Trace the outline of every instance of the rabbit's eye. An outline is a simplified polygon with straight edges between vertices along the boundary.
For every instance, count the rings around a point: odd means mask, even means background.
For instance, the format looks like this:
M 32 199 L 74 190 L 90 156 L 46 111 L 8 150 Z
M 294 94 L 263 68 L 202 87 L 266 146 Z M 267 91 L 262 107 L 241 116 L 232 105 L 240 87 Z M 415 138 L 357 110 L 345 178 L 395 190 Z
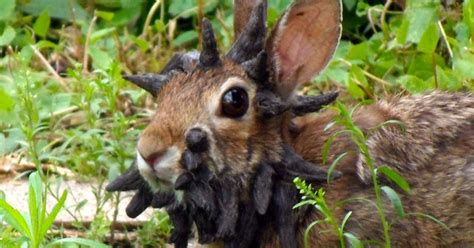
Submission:
M 221 100 L 221 104 L 222 114 L 227 117 L 236 118 L 243 116 L 246 112 L 249 106 L 248 95 L 245 89 L 238 87 L 234 87 L 225 92 Z

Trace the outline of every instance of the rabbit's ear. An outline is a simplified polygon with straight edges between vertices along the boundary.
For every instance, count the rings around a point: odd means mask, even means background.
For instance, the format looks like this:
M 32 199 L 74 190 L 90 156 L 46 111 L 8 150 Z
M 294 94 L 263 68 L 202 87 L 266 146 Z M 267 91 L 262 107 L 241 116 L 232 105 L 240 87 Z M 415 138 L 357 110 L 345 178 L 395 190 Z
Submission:
M 234 0 L 234 39 L 238 39 L 240 35 L 246 26 L 250 18 L 251 14 L 254 9 L 258 4 L 263 3 L 266 10 L 267 0 Z
M 341 34 L 341 25 L 342 17 L 340 0 L 296 0 L 282 16 L 272 31 L 266 45 L 267 52 L 269 56 L 271 78 L 276 84 L 277 89 L 283 98 L 287 98 L 297 86 L 309 80 L 324 69 L 333 55 L 338 44 Z

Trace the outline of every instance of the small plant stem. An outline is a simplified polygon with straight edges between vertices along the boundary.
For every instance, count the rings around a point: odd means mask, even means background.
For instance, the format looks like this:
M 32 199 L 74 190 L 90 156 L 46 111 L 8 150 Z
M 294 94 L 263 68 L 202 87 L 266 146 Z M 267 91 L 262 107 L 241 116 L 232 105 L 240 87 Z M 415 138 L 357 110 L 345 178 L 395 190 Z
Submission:
M 365 76 L 383 85 L 384 86 L 389 86 L 393 85 L 389 82 L 374 75 L 367 71 L 363 69 L 364 70 L 362 70 Z M 346 60 L 340 58 L 340 59 L 337 60 L 340 61 L 350 67 L 352 67 L 352 63 Z
M 390 38 L 390 32 L 388 29 L 388 27 L 386 21 L 386 14 L 389 8 L 393 1 L 394 0 L 387 0 L 384 6 L 384 8 L 381 14 L 380 20 L 381 22 L 381 26 L 384 36 L 385 40 L 387 40 L 387 42 Z
M 432 66 L 434 78 L 435 84 L 435 88 L 438 89 L 439 89 L 439 81 L 437 71 L 437 67 L 435 53 L 432 53 Z
M 362 144 L 361 151 L 366 161 L 367 165 L 372 173 L 372 179 L 374 187 L 375 194 L 376 200 L 376 206 L 379 217 L 382 223 L 384 234 L 385 244 L 384 248 L 389 248 L 391 247 L 391 243 L 389 231 L 389 227 L 385 214 L 382 201 L 382 197 L 381 193 L 380 186 L 377 179 L 377 170 L 373 165 L 372 158 L 371 158 L 364 138 L 360 144 Z
M 30 45 L 30 46 L 33 50 L 35 54 L 40 60 L 43 65 L 53 76 L 66 91 L 69 91 L 69 88 L 65 81 L 61 77 L 54 69 L 49 63 L 39 50 L 33 45 Z
M 449 55 L 451 60 L 453 59 L 454 55 L 451 47 L 449 43 L 447 34 L 446 33 L 440 20 L 438 20 L 437 24 L 443 38 L 444 43 L 445 42 L 448 52 Z
M 84 48 L 83 61 L 83 73 L 86 74 L 88 73 L 88 63 L 89 61 L 88 52 L 90 44 L 90 42 L 93 30 L 94 30 L 95 24 L 97 20 L 97 15 L 94 15 L 93 19 L 91 21 L 90 25 L 89 25 L 87 34 Z
M 120 192 L 117 192 L 117 193 L 113 195 L 113 199 L 115 199 L 114 204 L 114 209 L 112 222 L 110 226 L 111 227 L 110 232 L 110 238 L 112 243 L 114 243 L 114 237 L 115 231 L 114 233 L 114 228 L 116 225 L 119 211 L 120 197 Z
M 386 218 L 382 203 L 380 187 L 377 180 L 377 176 L 375 172 L 374 172 L 372 176 L 372 178 L 374 186 L 376 198 L 376 202 L 377 210 L 383 226 L 384 235 L 385 243 L 385 248 L 390 248 L 391 246 L 391 242 L 389 232 L 389 226 L 387 220 L 386 222 Z
M 41 163 L 39 159 L 38 154 L 36 147 L 35 134 L 35 124 L 33 123 L 34 109 L 32 96 L 30 90 L 30 82 L 27 73 L 25 73 L 25 82 L 26 80 L 25 90 L 23 96 L 23 106 L 26 113 L 27 122 L 23 125 L 25 125 L 23 132 L 28 140 L 28 150 L 29 156 L 32 161 L 35 165 L 36 169 L 38 172 L 42 180 L 46 180 L 42 169 Z
M 161 0 L 156 0 L 154 4 L 152 6 L 146 18 L 143 28 L 141 36 L 142 38 L 146 38 L 146 37 L 148 34 L 149 26 L 151 22 L 151 20 L 158 9 L 161 3 Z
M 372 11 L 375 9 L 372 7 L 368 9 L 368 15 L 367 15 L 369 22 L 371 28 L 374 33 L 378 32 L 377 31 L 377 29 L 376 29 L 374 21 L 372 15 Z

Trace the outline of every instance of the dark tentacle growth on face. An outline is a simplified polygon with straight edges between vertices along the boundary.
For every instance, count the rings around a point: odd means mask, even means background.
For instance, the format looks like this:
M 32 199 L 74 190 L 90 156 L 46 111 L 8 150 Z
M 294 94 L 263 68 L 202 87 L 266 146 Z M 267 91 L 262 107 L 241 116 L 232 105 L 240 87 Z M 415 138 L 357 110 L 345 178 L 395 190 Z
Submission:
M 203 45 L 202 43 L 203 49 L 199 58 L 199 63 L 201 66 L 205 68 L 214 66 L 220 63 L 219 53 L 217 49 L 217 46 L 212 26 L 209 20 L 205 19 L 204 19 L 202 23 L 202 31 Z
M 297 248 L 298 246 L 296 231 L 297 221 L 297 215 L 293 207 L 294 205 L 298 203 L 298 192 L 296 188 L 293 184 L 282 182 L 278 182 L 274 188 L 272 200 L 272 211 L 270 214 L 273 218 L 273 225 L 279 238 L 281 248 Z
M 235 181 L 237 180 L 227 176 L 221 178 L 213 181 L 213 187 L 216 191 L 217 200 L 220 211 L 221 211 L 218 220 L 218 226 L 216 236 L 225 240 L 235 237 L 236 227 L 237 221 L 239 217 L 239 195 L 240 185 Z
M 173 72 L 173 71 L 180 72 L 188 72 L 193 70 L 197 66 L 199 59 L 200 53 L 197 51 L 190 51 L 192 52 L 182 53 L 178 53 L 172 56 L 170 60 L 160 72 L 160 74 L 169 74 Z
M 136 191 L 136 194 L 132 198 L 126 208 L 126 213 L 130 218 L 134 218 L 141 214 L 147 208 L 152 204 L 153 194 L 145 180 L 141 177 L 134 161 L 134 162 L 126 172 L 115 180 L 106 186 L 106 190 L 110 192 L 121 191 Z
M 251 59 L 240 64 L 249 77 L 257 82 L 265 82 L 268 75 L 267 68 L 267 55 L 265 51 L 260 51 L 260 53 L 255 57 Z
M 163 85 L 164 85 L 168 82 L 169 78 L 167 75 L 155 74 L 144 74 L 142 75 L 127 75 L 123 76 L 123 78 L 131 82 L 150 93 L 155 98 L 157 94 Z
M 184 53 L 179 53 L 175 54 L 165 66 L 159 74 L 126 75 L 122 77 L 150 93 L 154 98 L 158 94 L 159 90 L 168 82 L 174 72 L 188 72 L 194 69 L 198 63 L 199 59 L 199 52 L 195 51 Z
M 192 228 L 192 221 L 191 216 L 187 210 L 181 205 L 174 204 L 166 209 L 172 223 L 174 227 L 171 235 L 168 242 L 174 244 L 176 248 L 187 248 L 188 240 L 190 236 Z
M 273 166 L 279 176 L 284 180 L 292 184 L 294 177 L 299 177 L 304 180 L 311 182 L 321 183 L 327 181 L 328 177 L 328 174 L 326 170 L 320 167 L 305 160 L 298 154 L 288 145 L 283 145 L 284 152 L 282 156 L 282 160 L 279 166 Z M 331 176 L 333 180 L 341 177 L 342 173 L 338 171 L 334 171 Z
M 266 213 L 272 197 L 274 180 L 275 171 L 271 165 L 267 163 L 262 163 L 259 168 L 255 177 L 253 187 L 253 192 L 252 194 L 254 203 L 257 211 L 260 215 L 264 215 Z
M 106 186 L 106 190 L 110 192 L 121 191 L 128 191 L 137 190 L 144 186 L 148 185 L 147 184 L 146 182 L 140 174 L 136 165 L 136 162 L 134 161 L 127 171 L 122 175 L 121 175 L 114 180 L 114 181 L 110 183 Z
M 292 104 L 292 112 L 297 116 L 301 116 L 310 113 L 319 111 L 322 107 L 331 103 L 338 97 L 338 92 L 331 92 L 323 95 L 313 96 L 297 96 L 295 100 Z
M 264 50 L 264 44 L 266 36 L 266 10 L 265 5 L 263 2 L 256 6 L 251 15 L 250 19 L 247 24 L 244 30 L 238 38 L 226 56 L 232 60 L 239 64 L 252 59 L 257 56 L 257 54 Z

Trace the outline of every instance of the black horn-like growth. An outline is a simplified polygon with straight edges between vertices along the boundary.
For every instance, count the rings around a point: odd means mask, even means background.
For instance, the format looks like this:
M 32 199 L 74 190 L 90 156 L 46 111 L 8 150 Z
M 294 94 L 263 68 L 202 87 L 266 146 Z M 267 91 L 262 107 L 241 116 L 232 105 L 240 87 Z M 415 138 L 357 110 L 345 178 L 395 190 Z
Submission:
M 258 82 L 262 83 L 266 81 L 267 71 L 267 55 L 265 51 L 261 51 L 256 57 L 250 60 L 246 61 L 241 64 L 242 67 L 249 77 L 257 81 Z
M 163 85 L 167 83 L 169 79 L 169 75 L 151 74 L 145 74 L 141 75 L 126 75 L 122 77 L 150 93 L 151 94 L 155 97 Z
M 338 92 L 331 92 L 323 95 L 313 96 L 297 96 L 294 103 L 292 105 L 292 109 L 293 113 L 297 116 L 301 116 L 310 113 L 319 111 L 322 107 L 331 103 L 338 97 Z
M 202 24 L 202 39 L 203 49 L 201 53 L 199 58 L 199 62 L 202 67 L 211 67 L 216 65 L 220 63 L 219 53 L 217 49 L 217 46 L 216 41 L 212 27 L 212 26 L 209 20 L 205 19 L 203 19 Z
M 244 30 L 238 38 L 227 55 L 227 57 L 236 62 L 240 64 L 253 58 L 257 56 L 259 52 L 264 49 L 264 44 L 266 36 L 266 28 L 265 24 L 266 14 L 266 8 L 264 3 L 260 3 L 253 11 L 251 17 Z

